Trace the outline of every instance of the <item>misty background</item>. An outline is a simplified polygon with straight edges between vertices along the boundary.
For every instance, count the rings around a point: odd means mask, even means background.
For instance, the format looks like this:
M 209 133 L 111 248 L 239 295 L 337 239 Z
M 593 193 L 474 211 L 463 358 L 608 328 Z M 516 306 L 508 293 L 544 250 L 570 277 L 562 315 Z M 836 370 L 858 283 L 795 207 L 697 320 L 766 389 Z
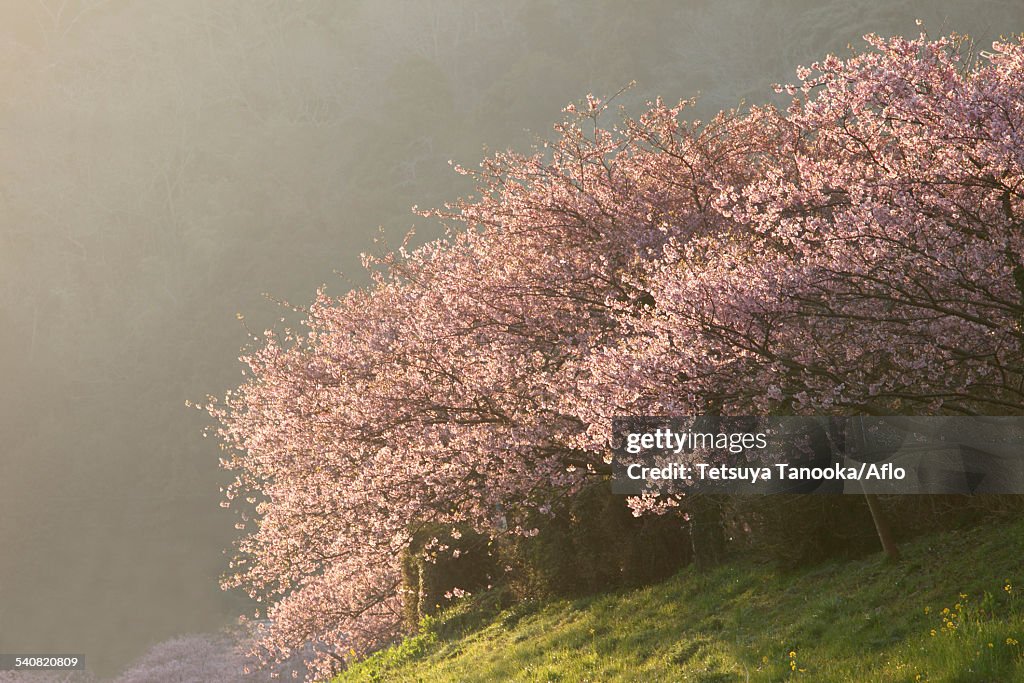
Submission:
M 833 52 L 843 54 L 867 32 L 917 34 L 916 17 L 934 36 L 952 29 L 972 35 L 984 49 L 996 36 L 1024 30 L 1024 4 L 1018 0 L 915 2 L 896 0 L 691 0 L 668 2 L 508 0 L 484 3 L 464 1 L 176 0 L 172 1 L 14 0 L 0 4 L 0 652 L 84 653 L 94 673 L 112 676 L 152 645 L 183 633 L 216 630 L 252 608 L 243 597 L 218 590 L 236 519 L 217 505 L 226 475 L 218 470 L 217 443 L 201 436 L 208 419 L 184 403 L 222 394 L 242 380 L 237 356 L 249 337 L 291 315 L 262 295 L 306 305 L 323 282 L 334 295 L 364 283 L 358 254 L 372 250 L 379 225 L 393 245 L 415 223 L 410 206 L 437 206 L 473 189 L 447 166 L 448 159 L 474 166 L 488 149 L 526 148 L 559 118 L 561 108 L 591 92 L 604 98 L 635 79 L 638 84 L 620 100 L 634 110 L 646 99 L 702 96 L 695 112 L 704 118 L 724 107 L 767 101 L 772 83 L 794 81 L 794 68 Z M 435 224 L 422 222 L 415 244 L 440 234 Z

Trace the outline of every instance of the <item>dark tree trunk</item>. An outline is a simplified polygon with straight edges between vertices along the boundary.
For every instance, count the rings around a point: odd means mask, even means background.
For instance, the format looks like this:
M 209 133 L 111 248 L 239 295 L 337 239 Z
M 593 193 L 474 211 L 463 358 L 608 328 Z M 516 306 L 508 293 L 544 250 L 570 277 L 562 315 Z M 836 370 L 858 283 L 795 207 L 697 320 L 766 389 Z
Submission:
M 723 514 L 723 499 L 721 495 L 704 493 L 690 495 L 689 514 L 690 533 L 694 565 L 702 571 L 718 565 L 724 561 L 725 547 L 725 538 L 722 520 Z M 721 427 L 721 405 L 715 403 L 707 407 L 708 414 L 695 421 L 694 427 L 716 434 Z
M 865 492 L 864 496 L 883 550 L 889 560 L 899 560 L 900 552 L 889 524 L 875 494 Z M 833 443 L 840 457 L 844 456 L 848 436 L 845 429 L 846 421 L 842 417 L 832 420 L 831 427 Z
M 899 549 L 886 518 L 878 503 L 876 494 L 863 493 L 880 541 L 883 549 L 889 559 L 894 561 L 899 559 L 900 555 Z
M 694 563 L 700 571 L 719 565 L 724 561 L 725 547 L 725 538 L 722 520 L 722 501 L 720 496 L 696 494 L 690 498 L 689 513 L 690 532 Z

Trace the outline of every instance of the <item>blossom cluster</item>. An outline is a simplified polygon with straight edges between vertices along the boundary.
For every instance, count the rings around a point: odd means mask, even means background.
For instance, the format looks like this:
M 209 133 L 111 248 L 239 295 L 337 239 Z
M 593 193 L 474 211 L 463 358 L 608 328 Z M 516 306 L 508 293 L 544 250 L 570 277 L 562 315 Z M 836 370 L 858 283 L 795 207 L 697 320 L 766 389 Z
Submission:
M 1024 306 L 1024 43 L 1005 41 L 972 62 L 957 36 L 933 40 L 923 35 L 913 39 L 867 37 L 869 50 L 843 60 L 832 56 L 799 71 L 790 108 L 761 107 L 724 112 L 707 122 L 686 121 L 688 103 L 651 102 L 642 115 L 605 127 L 608 105 L 591 96 L 585 106 L 569 108 L 552 141 L 530 154 L 502 152 L 463 172 L 477 179 L 478 194 L 429 213 L 449 226 L 444 239 L 365 259 L 374 282 L 338 298 L 319 292 L 301 332 L 273 333 L 243 358 L 250 371 L 246 383 L 209 406 L 236 480 L 226 497 L 255 507 L 226 586 L 241 586 L 269 606 L 259 648 L 272 661 L 316 644 L 310 675 L 323 676 L 397 636 L 402 622 L 400 556 L 418 530 L 439 523 L 530 534 L 508 516 L 577 490 L 590 476 L 608 473 L 611 416 L 672 414 L 1017 413 L 1024 407 L 1021 367 Z M 644 498 L 631 503 L 637 513 L 665 511 L 679 502 Z

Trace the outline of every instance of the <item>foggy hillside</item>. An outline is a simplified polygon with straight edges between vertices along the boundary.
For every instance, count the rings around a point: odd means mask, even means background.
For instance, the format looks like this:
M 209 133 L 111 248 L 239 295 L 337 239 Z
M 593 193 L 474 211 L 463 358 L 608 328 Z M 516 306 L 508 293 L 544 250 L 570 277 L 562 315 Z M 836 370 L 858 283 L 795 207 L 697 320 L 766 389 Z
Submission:
M 983 48 L 997 35 L 1024 30 L 1024 6 L 1018 1 L 765 0 L 649 2 L 507 0 L 499 3 L 290 0 L 235 1 L 21 0 L 0 5 L 0 443 L 0 652 L 85 652 L 92 671 L 111 676 L 148 647 L 182 632 L 214 631 L 248 608 L 243 598 L 222 593 L 216 583 L 235 532 L 232 515 L 220 509 L 216 443 L 201 437 L 206 418 L 184 402 L 221 394 L 240 380 L 239 349 L 288 312 L 262 296 L 306 304 L 322 282 L 335 294 L 363 282 L 358 254 L 370 250 L 379 225 L 394 244 L 417 220 L 410 206 L 434 206 L 472 190 L 448 165 L 449 159 L 473 166 L 488 148 L 525 147 L 548 132 L 563 106 L 592 92 L 605 97 L 635 79 L 624 104 L 701 95 L 697 114 L 768 98 L 770 83 L 792 81 L 794 67 L 855 44 L 865 32 L 914 34 L 917 16 L 934 35 L 950 30 L 972 34 Z M 429 221 L 419 226 L 418 242 L 440 233 Z

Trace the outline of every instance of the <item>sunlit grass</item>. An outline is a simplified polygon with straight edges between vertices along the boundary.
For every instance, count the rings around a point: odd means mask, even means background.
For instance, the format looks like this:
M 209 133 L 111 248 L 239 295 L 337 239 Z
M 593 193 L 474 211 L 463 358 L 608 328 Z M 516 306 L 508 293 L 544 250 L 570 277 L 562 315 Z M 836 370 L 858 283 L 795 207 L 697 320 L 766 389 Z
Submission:
M 424 625 L 423 633 L 356 666 L 336 681 L 791 681 L 1008 681 L 1024 679 L 1024 601 L 1019 597 L 1024 549 L 1024 521 L 931 536 L 906 545 L 903 560 L 892 565 L 877 557 L 857 561 L 828 563 L 795 573 L 783 573 L 766 566 L 744 563 L 730 565 L 703 576 L 689 568 L 666 582 L 638 590 L 487 613 L 465 604 Z

